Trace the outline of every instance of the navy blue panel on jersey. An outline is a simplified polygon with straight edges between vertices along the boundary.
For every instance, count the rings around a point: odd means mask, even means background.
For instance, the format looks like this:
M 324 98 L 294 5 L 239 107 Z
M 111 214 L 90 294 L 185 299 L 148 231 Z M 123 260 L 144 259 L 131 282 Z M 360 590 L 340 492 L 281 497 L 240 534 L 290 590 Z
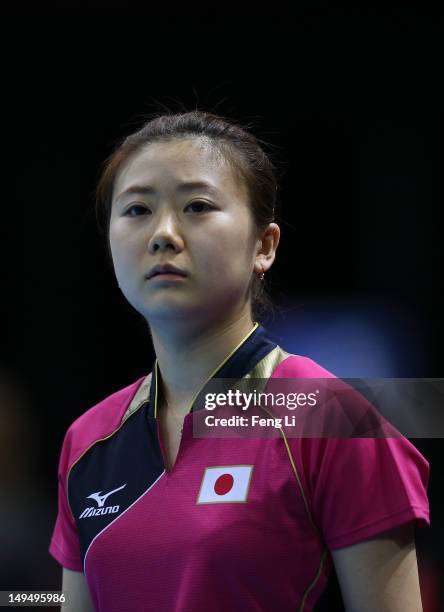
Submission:
M 86 552 L 94 537 L 99 533 L 140 497 L 157 480 L 164 470 L 163 461 L 158 440 L 156 419 L 148 417 L 148 405 L 145 404 L 126 420 L 123 426 L 108 438 L 94 444 L 79 460 L 73 467 L 70 473 L 68 484 L 69 501 L 77 526 L 80 542 L 82 564 Z

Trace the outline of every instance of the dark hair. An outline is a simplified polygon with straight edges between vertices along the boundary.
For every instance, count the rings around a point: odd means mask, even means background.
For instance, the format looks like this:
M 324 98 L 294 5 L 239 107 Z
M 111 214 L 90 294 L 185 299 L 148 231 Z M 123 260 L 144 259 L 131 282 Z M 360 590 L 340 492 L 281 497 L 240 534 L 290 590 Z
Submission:
M 260 140 L 232 120 L 212 113 L 199 110 L 188 111 L 190 112 L 158 114 L 145 123 L 142 127 L 119 142 L 113 153 L 105 161 L 95 192 L 96 213 L 99 226 L 106 235 L 108 252 L 110 256 L 109 233 L 109 226 L 114 183 L 117 173 L 130 156 L 151 143 L 182 138 L 198 137 L 208 139 L 216 152 L 223 156 L 237 176 L 244 181 L 247 187 L 253 219 L 258 232 L 266 228 L 268 224 L 276 219 L 277 197 L 278 186 L 276 166 L 272 162 L 270 157 L 259 144 Z M 250 286 L 253 316 L 257 318 L 273 310 L 273 305 L 264 287 L 265 281 L 261 281 L 257 275 L 253 274 Z

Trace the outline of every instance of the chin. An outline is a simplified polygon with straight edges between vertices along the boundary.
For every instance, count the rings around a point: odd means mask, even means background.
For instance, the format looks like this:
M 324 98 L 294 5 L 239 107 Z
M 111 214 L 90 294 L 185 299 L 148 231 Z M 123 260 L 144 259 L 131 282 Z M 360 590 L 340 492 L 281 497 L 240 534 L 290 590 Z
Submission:
M 195 308 L 189 305 L 174 303 L 167 303 L 167 300 L 154 304 L 144 305 L 137 309 L 147 320 L 162 319 L 179 319 L 189 318 L 195 312 Z

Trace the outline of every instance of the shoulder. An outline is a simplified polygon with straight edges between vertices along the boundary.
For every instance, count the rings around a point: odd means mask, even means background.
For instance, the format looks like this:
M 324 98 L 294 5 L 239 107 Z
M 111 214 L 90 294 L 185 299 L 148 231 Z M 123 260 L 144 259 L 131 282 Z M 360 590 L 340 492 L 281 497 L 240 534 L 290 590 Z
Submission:
M 66 473 L 71 465 L 95 442 L 110 435 L 119 428 L 124 417 L 142 385 L 145 387 L 144 381 L 149 383 L 150 375 L 139 378 L 129 385 L 111 394 L 84 412 L 70 425 L 65 434 L 60 457 L 59 470 L 61 474 Z
M 272 377 L 275 378 L 336 378 L 336 376 L 323 367 L 309 357 L 288 353 L 279 347 L 282 355 L 280 362 L 274 370 Z

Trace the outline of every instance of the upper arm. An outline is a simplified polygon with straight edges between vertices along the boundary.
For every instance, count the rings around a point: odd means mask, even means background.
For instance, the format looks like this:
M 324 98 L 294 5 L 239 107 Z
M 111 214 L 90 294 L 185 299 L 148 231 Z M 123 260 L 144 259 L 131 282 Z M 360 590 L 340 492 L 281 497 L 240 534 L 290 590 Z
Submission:
M 61 612 L 94 612 L 94 608 L 91 599 L 85 575 L 81 572 L 70 570 L 66 568 L 63 568 L 62 583 L 62 590 L 65 594 L 66 598 L 66 603 L 62 604 L 61 608 Z
M 350 546 L 331 551 L 344 602 L 347 612 L 410 612 L 421 612 L 422 608 L 413 527 L 409 525 L 404 525 Z

